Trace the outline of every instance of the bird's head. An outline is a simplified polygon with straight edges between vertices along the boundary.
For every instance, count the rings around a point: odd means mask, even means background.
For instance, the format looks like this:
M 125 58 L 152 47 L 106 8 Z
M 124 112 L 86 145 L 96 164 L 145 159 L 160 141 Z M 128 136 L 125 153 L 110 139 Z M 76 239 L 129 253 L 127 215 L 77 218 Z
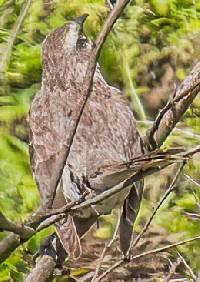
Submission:
M 61 27 L 56 29 L 51 33 L 46 38 L 43 43 L 42 50 L 42 57 L 43 69 L 51 72 L 60 71 L 66 69 L 66 67 L 72 67 L 72 61 L 75 60 L 74 63 L 75 64 L 79 61 L 83 61 L 87 59 L 89 55 L 92 45 L 90 41 L 86 38 L 83 32 L 83 25 L 88 15 L 89 14 L 84 14 L 76 18 L 72 21 L 66 24 Z

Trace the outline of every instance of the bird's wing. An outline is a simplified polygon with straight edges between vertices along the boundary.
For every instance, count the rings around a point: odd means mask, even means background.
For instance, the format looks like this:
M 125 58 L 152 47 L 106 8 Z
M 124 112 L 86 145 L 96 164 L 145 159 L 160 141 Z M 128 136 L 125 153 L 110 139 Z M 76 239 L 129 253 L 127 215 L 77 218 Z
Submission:
M 68 141 L 68 133 L 70 130 L 73 117 L 71 113 L 73 110 L 72 105 L 67 103 L 66 93 L 62 92 L 58 87 L 53 93 L 48 89 L 42 90 L 38 93 L 36 95 L 31 105 L 29 113 L 30 139 L 30 157 L 33 174 L 40 192 L 42 205 L 50 208 L 54 197 L 54 190 L 60 177 L 62 174 L 62 169 L 65 163 L 65 158 Z

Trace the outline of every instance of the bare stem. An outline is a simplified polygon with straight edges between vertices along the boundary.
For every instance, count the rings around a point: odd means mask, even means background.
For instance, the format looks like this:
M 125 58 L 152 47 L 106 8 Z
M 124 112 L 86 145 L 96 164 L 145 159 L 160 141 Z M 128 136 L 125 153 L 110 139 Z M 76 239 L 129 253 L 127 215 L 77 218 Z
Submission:
M 157 212 L 166 200 L 168 197 L 173 191 L 175 187 L 176 182 L 182 171 L 185 164 L 186 163 L 182 163 L 179 167 L 169 187 L 166 191 L 165 193 L 153 211 L 150 218 L 149 219 L 146 223 L 142 230 L 141 231 L 135 239 L 131 245 L 131 248 L 135 247 L 138 243 L 144 234 L 145 234 L 149 227 L 151 223 Z
M 183 263 L 186 269 L 186 271 L 187 269 L 191 277 L 193 282 L 197 281 L 197 278 L 192 269 L 186 261 L 184 257 L 178 252 L 177 251 L 178 255 Z
M 131 256 L 129 260 L 128 260 L 125 258 L 120 259 L 117 263 L 112 266 L 107 270 L 100 276 L 97 278 L 95 282 L 99 282 L 114 270 L 119 267 L 128 263 L 131 261 L 135 261 L 136 260 L 144 257 L 162 252 L 167 251 L 175 247 L 177 247 L 200 239 L 200 235 L 184 240 L 171 244 L 167 245 L 163 247 L 153 249 L 134 256 Z
M 150 151 L 161 146 L 166 139 L 175 127 L 177 123 L 193 101 L 199 92 L 200 88 L 200 63 L 195 65 L 195 66 L 189 76 L 187 76 L 181 84 L 179 88 L 175 93 L 174 98 L 168 102 L 164 108 L 159 112 L 150 130 L 148 130 L 144 139 L 145 146 Z
M 119 213 L 118 216 L 117 225 L 116 223 L 115 230 L 111 239 L 108 243 L 109 244 L 106 244 L 103 250 L 99 259 L 99 262 L 96 268 L 96 270 L 92 279 L 91 282 L 95 282 L 98 275 L 100 271 L 102 263 L 103 263 L 104 258 L 107 251 L 115 241 L 117 238 L 117 233 L 119 228 L 120 222 L 120 217 L 121 213 Z

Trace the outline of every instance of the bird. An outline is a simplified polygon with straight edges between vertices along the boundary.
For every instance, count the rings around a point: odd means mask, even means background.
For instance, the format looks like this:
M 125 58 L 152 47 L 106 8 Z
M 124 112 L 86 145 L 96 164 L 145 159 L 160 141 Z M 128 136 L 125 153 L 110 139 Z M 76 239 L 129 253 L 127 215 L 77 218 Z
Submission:
M 81 95 L 86 72 L 93 45 L 92 41 L 86 37 L 83 31 L 83 25 L 88 15 L 84 14 L 56 29 L 47 36 L 42 45 L 42 78 L 41 87 L 34 97 L 30 107 L 28 119 L 30 131 L 30 161 L 34 178 L 39 189 L 41 205 L 47 206 L 54 209 L 60 208 L 68 203 L 79 200 L 81 196 L 86 195 L 95 196 L 117 185 L 128 178 L 132 174 L 131 166 L 123 165 L 135 158 L 144 154 L 144 147 L 136 126 L 136 122 L 132 111 L 122 92 L 106 82 L 101 72 L 99 64 L 97 64 L 93 79 L 91 94 L 84 109 L 73 140 L 68 157 L 63 168 L 62 164 L 68 142 L 69 134 L 72 129 L 73 121 Z M 133 223 L 137 215 L 141 200 L 143 188 L 143 180 L 130 184 L 121 191 L 98 204 L 69 215 L 55 224 L 56 232 L 70 259 L 78 259 L 81 255 L 81 245 L 80 240 L 90 229 L 95 223 L 100 215 L 109 214 L 114 208 L 120 208 L 121 212 L 119 234 L 120 232 L 120 245 L 122 253 L 126 255 L 129 249 L 133 231 Z M 52 204 L 48 204 L 53 192 L 53 181 L 58 174 L 61 174 L 61 179 L 56 188 Z

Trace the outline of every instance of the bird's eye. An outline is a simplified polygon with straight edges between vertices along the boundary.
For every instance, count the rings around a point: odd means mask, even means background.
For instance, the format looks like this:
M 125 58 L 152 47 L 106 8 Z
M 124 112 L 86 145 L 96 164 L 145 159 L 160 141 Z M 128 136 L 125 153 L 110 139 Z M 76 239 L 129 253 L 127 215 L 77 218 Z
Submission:
M 77 42 L 77 48 L 82 48 L 86 47 L 87 39 L 85 36 L 83 36 L 79 38 Z

